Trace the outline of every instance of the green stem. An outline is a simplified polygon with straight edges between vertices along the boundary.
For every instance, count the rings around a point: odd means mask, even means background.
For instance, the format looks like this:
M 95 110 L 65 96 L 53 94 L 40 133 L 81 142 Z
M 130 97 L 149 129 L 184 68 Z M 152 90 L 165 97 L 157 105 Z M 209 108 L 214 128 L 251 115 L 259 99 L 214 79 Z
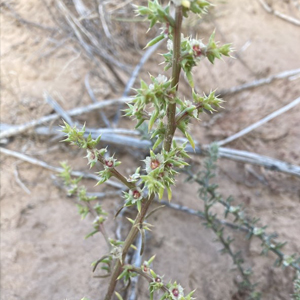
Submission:
M 182 15 L 182 6 L 176 6 L 175 21 L 173 41 L 173 55 L 172 78 L 172 82 L 171 87 L 176 87 L 178 90 L 178 85 L 181 68 L 180 60 L 181 58 L 181 28 L 183 16 Z M 168 119 L 166 132 L 164 144 L 164 148 L 166 151 L 170 151 L 174 134 L 176 129 L 176 122 L 175 118 L 176 110 L 176 103 L 170 102 L 168 106 L 167 115 L 167 119 Z
M 128 182 L 128 180 L 120 173 L 114 168 L 111 168 L 110 171 L 111 174 L 119 180 L 130 189 L 135 189 L 136 187 L 136 185 L 132 182 Z M 98 157 L 98 161 L 104 165 L 105 167 L 105 159 L 100 154 Z
M 152 193 L 148 199 L 143 198 L 141 212 L 137 216 L 133 225 L 123 245 L 122 256 L 122 262 L 119 260 L 117 261 L 111 277 L 109 287 L 106 295 L 104 300 L 110 300 L 114 292 L 117 283 L 117 279 L 121 272 L 123 268 L 123 263 L 130 247 L 134 241 L 139 231 L 138 226 L 143 223 L 145 217 L 148 209 L 151 204 L 153 200 L 155 195 Z M 181 37 L 182 11 L 182 7 L 176 7 L 176 9 L 174 32 L 173 45 L 173 56 L 172 79 L 172 87 L 178 86 L 180 72 L 181 70 L 180 60 L 181 48 Z M 164 148 L 166 151 L 170 151 L 174 134 L 176 129 L 176 122 L 175 118 L 176 108 L 176 103 L 170 102 L 167 113 L 168 122 L 167 127 L 164 144 Z M 113 170 L 112 174 L 123 182 L 127 186 L 132 189 L 131 184 L 126 179 L 114 169 Z
M 133 266 L 129 268 L 129 270 L 138 274 L 143 277 L 147 280 L 150 284 L 153 280 L 152 276 L 148 274 L 143 272 L 140 268 L 137 268 Z M 161 289 L 165 292 L 169 292 L 169 290 L 166 285 L 162 285 Z
M 189 117 L 190 116 L 188 112 L 185 110 L 183 111 L 178 113 L 175 117 L 176 126 L 178 126 L 180 122 Z M 199 104 L 197 104 L 195 109 L 198 110 L 198 109 L 203 108 L 203 104 L 201 103 Z
M 146 215 L 148 209 L 154 198 L 154 194 L 152 194 L 149 199 L 144 199 L 143 202 L 142 206 L 141 211 L 138 215 L 133 226 L 132 227 L 125 241 L 124 240 L 122 255 L 122 262 L 124 262 L 128 251 L 130 247 L 133 243 L 139 231 L 138 227 L 143 221 Z M 109 286 L 107 293 L 105 297 L 105 300 L 110 300 L 115 289 L 117 281 L 117 279 L 120 274 L 122 270 L 123 265 L 120 260 L 118 260 L 112 274 Z

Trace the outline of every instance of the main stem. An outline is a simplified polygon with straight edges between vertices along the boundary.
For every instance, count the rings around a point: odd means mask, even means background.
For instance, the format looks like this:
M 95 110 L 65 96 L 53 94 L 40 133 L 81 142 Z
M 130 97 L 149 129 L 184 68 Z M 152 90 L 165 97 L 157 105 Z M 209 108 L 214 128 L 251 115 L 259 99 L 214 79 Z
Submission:
M 180 60 L 181 58 L 181 31 L 182 17 L 183 19 L 182 12 L 182 6 L 177 6 L 175 14 L 175 22 L 173 42 L 173 56 L 172 75 L 172 79 L 171 88 L 176 87 L 178 90 L 178 85 L 181 68 Z M 175 118 L 176 110 L 176 104 L 174 99 L 174 102 L 170 102 L 168 106 L 167 115 L 168 120 L 165 138 L 164 143 L 164 148 L 166 151 L 170 151 L 174 134 L 176 129 L 176 122 Z
M 149 198 L 144 198 L 143 201 L 141 211 L 137 216 L 133 225 L 123 245 L 122 256 L 122 263 L 119 259 L 117 261 L 112 274 L 110 281 L 109 287 L 106 295 L 104 300 L 110 300 L 114 292 L 117 282 L 118 277 L 122 271 L 123 264 L 125 260 L 128 251 L 130 247 L 133 243 L 139 231 L 138 226 L 143 223 L 145 217 L 148 209 L 151 204 L 153 200 L 155 195 L 151 194 Z M 182 13 L 182 7 L 177 5 L 176 9 L 174 33 L 173 42 L 173 55 L 172 78 L 172 87 L 178 86 L 179 79 L 181 68 L 180 64 L 181 44 L 181 35 Z M 167 116 L 168 123 L 164 142 L 164 148 L 166 151 L 170 151 L 172 144 L 173 137 L 176 129 L 176 122 L 175 118 L 176 108 L 176 103 L 172 103 L 170 102 L 168 107 Z

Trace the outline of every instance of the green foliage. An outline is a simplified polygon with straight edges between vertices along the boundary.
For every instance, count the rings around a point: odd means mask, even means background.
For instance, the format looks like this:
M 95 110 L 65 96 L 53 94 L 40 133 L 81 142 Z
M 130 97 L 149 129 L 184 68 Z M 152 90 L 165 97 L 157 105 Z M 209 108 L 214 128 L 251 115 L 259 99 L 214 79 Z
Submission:
M 85 239 L 99 232 L 99 225 L 103 224 L 107 217 L 107 213 L 104 211 L 99 203 L 93 205 L 89 202 L 96 200 L 96 196 L 89 196 L 85 187 L 78 185 L 81 180 L 81 178 L 76 179 L 72 179 L 71 174 L 72 170 L 70 166 L 66 162 L 62 162 L 61 165 L 63 167 L 63 171 L 60 173 L 60 177 L 63 179 L 64 183 L 68 190 L 68 195 L 72 196 L 75 195 L 77 196 L 78 204 L 77 203 L 78 212 L 83 220 L 90 213 L 96 217 L 93 223 L 94 230 L 85 237 Z
M 153 1 L 149 0 L 148 3 L 148 7 L 144 6 L 137 6 L 135 5 L 137 15 L 146 16 L 150 22 L 149 29 L 150 29 L 157 23 L 168 23 L 172 26 L 174 26 L 174 21 L 170 15 L 169 13 L 170 5 L 168 5 L 164 8 L 161 6 L 157 0 L 153 0 Z
M 242 293 L 246 293 L 249 299 L 260 299 L 261 294 L 255 291 L 256 285 L 251 283 L 250 278 L 252 271 L 251 269 L 244 269 L 243 265 L 244 261 L 239 251 L 234 253 L 231 246 L 234 239 L 224 233 L 224 227 L 215 213 L 211 212 L 211 210 L 215 204 L 221 204 L 224 209 L 224 215 L 226 219 L 230 215 L 234 217 L 234 223 L 237 225 L 231 224 L 231 227 L 245 231 L 247 239 L 255 237 L 261 240 L 261 245 L 262 249 L 261 254 L 266 256 L 270 250 L 278 257 L 275 262 L 275 266 L 281 266 L 285 267 L 289 266 L 300 272 L 300 258 L 297 258 L 295 254 L 289 256 L 281 252 L 282 248 L 286 243 L 276 241 L 277 234 L 267 234 L 266 231 L 267 226 L 258 227 L 258 223 L 259 219 L 255 218 L 251 219 L 246 215 L 241 206 L 232 206 L 233 198 L 229 196 L 225 201 L 222 196 L 218 191 L 218 185 L 210 181 L 216 176 L 218 153 L 218 148 L 216 144 L 212 144 L 209 150 L 209 157 L 204 162 L 204 169 L 195 174 L 188 170 L 189 178 L 186 180 L 196 182 L 200 185 L 199 194 L 200 198 L 204 201 L 204 216 L 206 220 L 205 225 L 209 228 L 213 230 L 217 237 L 217 239 L 223 246 L 221 253 L 230 255 L 240 274 L 243 280 L 239 284 L 239 288 Z
M 293 299 L 294 300 L 300 300 L 300 271 L 297 271 L 297 275 L 294 281 L 294 294 L 292 295 Z
M 147 261 L 139 269 L 125 264 L 124 258 L 139 232 L 142 238 L 141 255 L 144 245 L 145 231 L 150 229 L 152 225 L 145 222 L 145 218 L 154 213 L 155 209 L 147 214 L 147 210 L 156 195 L 160 200 L 166 191 L 170 201 L 172 197 L 172 187 L 176 181 L 177 170 L 183 168 L 189 164 L 185 161 L 188 156 L 185 150 L 186 143 L 178 145 L 172 140 L 177 128 L 185 135 L 191 145 L 195 148 L 194 140 L 188 131 L 188 126 L 192 118 L 199 120 L 199 115 L 207 111 L 212 113 L 215 109 L 220 108 L 223 101 L 212 92 L 208 95 L 199 96 L 194 90 L 192 70 L 202 58 L 207 57 L 211 63 L 223 56 L 229 56 L 231 49 L 229 44 L 220 46 L 214 40 L 215 33 L 212 34 L 207 45 L 200 40 L 189 37 L 184 37 L 181 33 L 182 18 L 192 13 L 199 15 L 206 13 L 211 4 L 203 0 L 172 0 L 176 10 L 174 19 L 170 11 L 171 2 L 163 7 L 158 0 L 148 0 L 148 6 L 134 6 L 138 15 L 146 17 L 150 23 L 149 30 L 157 23 L 162 24 L 162 32 L 149 42 L 146 47 L 151 46 L 166 38 L 167 42 L 168 53 L 163 54 L 166 63 L 165 71 L 172 68 L 172 78 L 160 74 L 156 77 L 151 75 L 149 84 L 142 80 L 139 89 L 135 90 L 136 94 L 125 111 L 125 115 L 137 119 L 136 128 L 142 127 L 143 123 L 147 124 L 149 136 L 155 141 L 152 149 L 144 161 L 145 169 L 138 167 L 135 172 L 127 178 L 120 173 L 117 168 L 121 162 L 112 156 L 108 158 L 104 156 L 107 149 L 96 149 L 101 137 L 95 140 L 85 134 L 85 126 L 80 130 L 65 123 L 62 131 L 67 134 L 65 141 L 87 150 L 87 160 L 91 168 L 100 162 L 104 169 L 96 173 L 99 177 L 98 184 L 102 184 L 113 176 L 121 181 L 128 188 L 123 193 L 124 203 L 119 212 L 124 207 L 135 206 L 138 212 L 135 220 L 128 218 L 132 227 L 125 241 L 115 241 L 108 238 L 103 226 L 107 215 L 102 209 L 99 203 L 92 207 L 92 203 L 96 199 L 89 196 L 85 188 L 78 186 L 78 182 L 71 178 L 69 167 L 65 165 L 62 175 L 66 184 L 70 186 L 69 194 L 76 194 L 79 200 L 78 210 L 83 219 L 91 212 L 96 216 L 93 224 L 94 230 L 87 237 L 91 236 L 98 232 L 102 233 L 107 242 L 109 250 L 107 254 L 93 263 L 94 271 L 100 263 L 106 274 L 97 277 L 112 277 L 105 300 L 111 299 L 117 280 L 122 279 L 128 287 L 133 276 L 142 275 L 149 281 L 150 299 L 152 299 L 155 291 L 162 290 L 163 294 L 159 299 L 182 300 L 191 300 L 194 292 L 185 295 L 182 287 L 175 282 L 163 283 L 163 278 L 155 273 L 150 267 L 154 257 Z M 230 252 L 231 239 L 224 239 L 222 228 L 216 227 L 212 214 L 208 211 L 212 204 L 211 199 L 206 201 L 207 225 L 214 229 L 217 234 L 224 242 L 225 250 Z M 178 93 L 179 77 L 181 69 L 185 72 L 191 87 L 190 99 L 182 99 Z M 235 264 L 240 265 L 240 257 L 235 253 Z M 116 292 L 117 299 L 122 300 L 122 296 Z M 211 192 L 215 191 L 211 185 Z
M 162 198 L 165 188 L 167 191 L 169 200 L 171 200 L 172 194 L 171 190 L 171 186 L 175 184 L 175 175 L 179 173 L 173 168 L 182 168 L 188 164 L 183 160 L 188 157 L 188 156 L 184 149 L 186 145 L 179 146 L 173 141 L 173 148 L 168 152 L 163 149 L 160 154 L 154 154 L 154 152 L 150 151 L 150 156 L 146 158 L 145 162 L 147 175 L 143 175 L 140 177 L 142 181 L 148 189 L 150 193 L 157 193 L 160 199 Z
M 226 44 L 222 46 L 218 47 L 218 44 L 214 41 L 215 35 L 215 31 L 211 36 L 207 45 L 206 45 L 200 40 L 195 39 L 190 37 L 182 38 L 181 41 L 181 59 L 180 63 L 182 68 L 186 75 L 190 85 L 193 89 L 194 85 L 192 73 L 192 69 L 199 63 L 201 59 L 207 57 L 210 62 L 214 63 L 215 58 L 220 59 L 224 56 L 230 56 L 230 52 L 232 51 L 231 44 Z M 173 57 L 173 42 L 171 35 L 167 43 L 167 48 L 169 51 L 163 55 L 166 65 L 164 69 L 167 70 L 172 67 L 173 63 L 172 59 Z
M 85 130 L 85 124 L 80 131 L 76 126 L 75 124 L 73 128 L 67 123 L 64 120 L 64 125 L 60 127 L 62 127 L 62 132 L 66 133 L 67 137 L 64 141 L 65 142 L 69 142 L 73 145 L 77 145 L 79 148 L 86 149 L 93 149 L 99 142 L 101 138 L 101 136 L 99 136 L 96 140 L 92 139 L 91 134 L 89 134 L 87 138 L 84 138 Z

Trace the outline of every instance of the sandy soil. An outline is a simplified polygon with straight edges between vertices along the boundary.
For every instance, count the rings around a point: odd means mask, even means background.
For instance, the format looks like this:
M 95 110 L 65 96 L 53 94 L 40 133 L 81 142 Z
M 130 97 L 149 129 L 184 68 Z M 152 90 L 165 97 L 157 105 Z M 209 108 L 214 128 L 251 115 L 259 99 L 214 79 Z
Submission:
M 54 184 L 51 172 L 1 154 L 1 300 L 30 299 L 75 300 L 85 296 L 91 299 L 102 299 L 108 281 L 93 278 L 90 264 L 106 253 L 105 242 L 97 235 L 85 241 L 84 236 L 91 231 L 91 218 L 81 221 L 73 199 L 67 197 L 65 193 Z M 18 22 L 7 11 L 1 15 L 1 123 L 20 124 L 53 112 L 42 96 L 45 91 L 50 92 L 65 110 L 91 102 L 84 86 L 85 74 L 91 70 L 92 64 L 81 52 L 74 52 L 73 44 L 67 42 L 55 52 L 45 55 L 53 46 L 50 41 L 51 32 Z M 188 24 L 194 32 L 206 40 L 213 29 L 217 29 L 217 38 L 222 42 L 232 42 L 240 59 L 219 61 L 213 66 L 204 61 L 194 72 L 198 90 L 224 89 L 300 66 L 300 28 L 267 13 L 257 1 L 232 0 L 227 1 L 213 1 L 218 5 L 211 16 L 204 19 L 199 26 Z M 214 234 L 203 226 L 202 221 L 179 211 L 163 208 L 150 221 L 156 225 L 148 239 L 144 259 L 156 254 L 154 269 L 168 280 L 177 280 L 188 290 L 197 289 L 195 295 L 197 299 L 237 299 L 235 281 L 240 279 L 238 273 L 232 270 L 232 261 L 227 255 L 219 256 L 220 244 L 214 242 Z M 300 253 L 300 186 L 299 178 L 232 161 L 221 160 L 217 179 L 225 196 L 233 195 L 237 203 L 244 205 L 248 214 L 261 218 L 260 224 L 268 225 L 268 232 L 278 232 L 279 240 L 289 242 L 284 248 L 285 254 Z M 300 93 L 299 78 L 292 81 L 280 80 L 269 85 L 237 94 L 226 98 L 225 109 L 215 117 L 203 116 L 202 122 L 193 124 L 191 131 L 196 140 L 204 144 L 224 138 L 255 122 L 298 97 Z M 300 136 L 299 121 L 300 105 L 240 139 L 228 145 L 232 148 L 247 150 L 300 165 Z M 235 246 L 243 252 L 246 266 L 251 266 L 254 272 L 253 281 L 258 283 L 258 290 L 262 291 L 263 299 L 286 300 L 291 298 L 294 271 L 290 269 L 272 268 L 276 258 L 273 254 L 266 257 L 260 256 L 260 245 L 258 241 L 247 242 L 242 234 L 236 234 Z M 58 167 L 60 161 L 68 159 L 76 170 L 88 171 L 82 152 L 67 147 L 57 142 L 43 139 L 33 134 L 14 137 L 4 147 L 28 154 Z M 21 0 L 15 2 L 5 1 L 25 19 L 50 27 L 55 25 L 41 1 Z M 197 186 L 183 184 L 184 176 L 180 176 L 172 201 L 196 209 L 202 209 L 203 203 L 196 196 Z M 92 76 L 92 86 L 98 99 L 116 98 L 122 94 L 123 86 L 117 86 L 117 93 L 107 84 Z M 111 219 L 123 200 L 118 198 L 108 198 L 101 201 L 110 217 L 107 223 L 107 232 L 114 238 L 117 224 Z M 121 170 L 128 172 L 136 167 L 137 159 L 142 159 L 140 154 L 112 148 L 123 163 Z M 300 18 L 300 13 L 290 1 L 273 1 L 274 8 L 295 18 Z M 144 67 L 155 75 L 158 71 L 157 63 L 162 59 L 156 55 Z M 80 122 L 87 121 L 88 126 L 98 126 L 97 113 L 79 117 Z M 146 283 L 140 280 L 137 299 L 148 299 Z M 127 48 L 125 53 L 132 65 L 139 60 L 131 48 Z M 90 191 L 111 190 L 109 187 L 94 188 L 94 182 L 84 181 Z M 194 158 L 194 165 L 201 164 L 202 158 Z M 143 71 L 139 76 L 147 81 L 147 72 Z M 126 119 L 120 126 L 132 126 Z M 146 37 L 141 33 L 140 47 Z M 261 181 L 252 174 L 256 174 L 265 179 Z M 21 186 L 20 181 L 27 187 L 27 191 Z M 121 74 L 126 82 L 127 77 Z M 182 93 L 186 90 L 183 84 Z

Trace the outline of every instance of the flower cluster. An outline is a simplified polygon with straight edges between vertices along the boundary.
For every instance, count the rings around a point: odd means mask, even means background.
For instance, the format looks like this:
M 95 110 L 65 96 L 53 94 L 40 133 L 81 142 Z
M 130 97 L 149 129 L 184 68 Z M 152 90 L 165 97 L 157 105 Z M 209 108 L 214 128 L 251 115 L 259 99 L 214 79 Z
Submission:
M 197 65 L 202 58 L 207 57 L 210 62 L 214 63 L 215 58 L 221 59 L 222 55 L 226 56 L 230 56 L 230 52 L 232 51 L 231 44 L 226 44 L 219 47 L 215 40 L 215 33 L 214 31 L 210 38 L 208 44 L 206 45 L 200 40 L 194 39 L 190 37 L 186 37 L 182 36 L 181 41 L 181 66 L 186 75 L 191 87 L 194 87 L 194 84 L 192 76 L 192 68 Z M 169 39 L 167 45 L 168 53 L 163 54 L 166 63 L 165 70 L 167 70 L 172 67 L 173 63 L 173 43 L 172 39 Z
M 134 205 L 136 205 L 139 212 L 140 212 L 141 208 L 141 203 L 143 199 L 143 190 L 138 187 L 135 188 L 128 191 L 130 192 L 123 192 L 124 194 L 125 202 L 125 206 L 128 207 Z
M 66 133 L 67 137 L 64 141 L 66 142 L 70 142 L 71 144 L 76 145 L 81 148 L 84 149 L 93 149 L 99 142 L 101 138 L 101 134 L 95 141 L 92 137 L 90 133 L 87 137 L 88 138 L 83 137 L 85 136 L 85 125 L 83 126 L 81 130 L 78 130 L 76 126 L 72 127 L 67 123 L 63 120 L 64 124 L 62 127 L 62 132 Z
M 150 23 L 149 29 L 150 29 L 157 23 L 167 23 L 171 25 L 172 26 L 174 26 L 174 19 L 170 16 L 169 12 L 170 6 L 168 5 L 164 8 L 162 7 L 158 1 L 159 0 L 152 0 L 154 1 L 149 0 L 148 3 L 148 7 L 144 6 L 139 6 L 133 5 L 135 6 L 137 15 L 147 16 Z
M 141 79 L 141 88 L 136 90 L 137 93 L 135 97 L 132 101 L 135 105 L 128 104 L 129 108 L 125 110 L 127 116 L 134 117 L 138 120 L 137 129 L 145 120 L 149 120 L 148 126 L 150 130 L 157 119 L 161 118 L 166 113 L 167 105 L 174 97 L 176 90 L 175 88 L 170 88 L 171 80 L 168 80 L 166 76 L 162 75 L 156 76 L 158 77 L 150 76 L 152 82 L 149 86 Z M 147 106 L 152 109 L 151 113 L 146 110 Z
M 188 12 L 191 11 L 196 14 L 201 15 L 206 13 L 207 12 L 207 8 L 209 8 L 212 4 L 204 0 L 172 0 L 175 5 L 178 6 L 182 5 L 183 9 L 183 13 L 184 17 L 188 17 Z
M 103 165 L 104 169 L 101 171 L 95 173 L 100 177 L 100 178 L 96 185 L 98 185 L 102 184 L 108 180 L 112 175 L 111 170 L 121 164 L 121 162 L 114 158 L 114 156 L 106 158 L 104 158 L 102 160 Z M 105 150 L 106 152 L 106 149 Z
M 175 176 L 178 172 L 174 168 L 182 168 L 188 164 L 183 160 L 188 157 L 188 156 L 184 149 L 186 145 L 178 146 L 174 141 L 172 149 L 168 152 L 163 149 L 161 154 L 156 154 L 150 150 L 150 156 L 145 159 L 146 169 L 147 175 L 142 175 L 141 179 L 149 191 L 149 193 L 158 193 L 160 199 L 162 198 L 165 188 L 168 193 L 168 199 L 170 200 L 172 196 L 171 185 L 174 185 L 175 181 Z

